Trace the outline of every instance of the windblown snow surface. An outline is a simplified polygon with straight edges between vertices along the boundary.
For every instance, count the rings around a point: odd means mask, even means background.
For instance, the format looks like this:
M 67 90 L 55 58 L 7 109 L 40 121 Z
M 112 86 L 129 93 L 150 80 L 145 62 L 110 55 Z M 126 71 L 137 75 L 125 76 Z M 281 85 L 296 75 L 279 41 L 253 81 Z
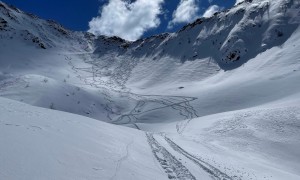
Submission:
M 122 180 L 137 179 L 171 179 L 188 180 L 192 179 L 247 180 L 300 180 L 300 2 L 296 0 L 254 0 L 240 3 L 231 9 L 220 12 L 209 18 L 201 18 L 183 27 L 179 32 L 154 36 L 133 42 L 129 42 L 117 37 L 96 36 L 83 32 L 73 32 L 64 28 L 56 22 L 42 19 L 0 2 L 0 180 L 79 179 L 118 179 Z

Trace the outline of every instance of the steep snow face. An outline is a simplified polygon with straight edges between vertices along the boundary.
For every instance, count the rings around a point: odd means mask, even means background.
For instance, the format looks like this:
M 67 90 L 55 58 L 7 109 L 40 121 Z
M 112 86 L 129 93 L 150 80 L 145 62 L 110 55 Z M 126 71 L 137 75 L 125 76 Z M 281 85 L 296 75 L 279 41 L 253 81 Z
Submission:
M 221 69 L 226 70 L 231 70 L 241 66 L 258 54 L 263 52 L 273 47 L 282 45 L 295 31 L 299 24 L 299 2 L 294 0 L 284 1 L 261 1 L 245 2 L 238 5 L 229 10 L 217 13 L 212 18 L 202 18 L 186 26 L 177 33 L 169 34 L 164 34 L 132 42 L 127 42 L 115 39 L 105 42 L 110 45 L 105 47 L 99 46 L 94 53 L 99 55 L 104 58 L 114 62 L 111 68 L 114 69 L 113 76 L 116 76 L 118 82 L 122 85 L 127 82 L 138 82 L 141 78 L 143 83 L 149 82 L 145 86 L 152 85 L 156 83 L 167 83 L 172 79 L 178 82 L 195 81 L 202 80 L 215 74 Z M 168 72 L 168 77 L 160 78 L 161 72 Z M 103 37 L 96 41 L 103 45 Z M 114 57 L 111 52 L 116 52 Z M 183 66 L 188 66 L 188 69 Z M 114 45 L 117 44 L 119 48 Z M 109 55 L 106 54 L 107 50 Z
M 88 34 L 77 32 L 73 32 L 66 29 L 59 24 L 51 20 L 44 20 L 40 19 L 36 16 L 22 11 L 18 9 L 0 2 L 0 12 L 1 16 L 0 23 L 1 41 L 18 39 L 16 40 L 20 40 L 30 46 L 30 44 L 42 49 L 54 48 L 55 47 L 67 49 L 72 50 L 88 50 L 90 47 L 87 42 L 90 35 Z

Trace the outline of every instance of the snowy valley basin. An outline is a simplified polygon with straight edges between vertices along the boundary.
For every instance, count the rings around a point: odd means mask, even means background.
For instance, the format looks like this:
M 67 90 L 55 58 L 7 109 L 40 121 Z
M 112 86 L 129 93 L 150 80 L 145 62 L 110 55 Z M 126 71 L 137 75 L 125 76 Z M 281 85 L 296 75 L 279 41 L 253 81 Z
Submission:
M 135 41 L 127 41 L 117 37 L 96 36 L 89 33 L 68 30 L 56 22 L 42 19 L 0 1 L 0 180 L 68 180 L 72 179 L 85 180 L 101 179 L 136 180 L 190 179 L 245 180 L 300 180 L 300 30 L 299 26 L 300 4 L 298 0 L 254 0 L 241 3 L 227 10 L 217 13 L 209 18 L 201 18 L 183 27 L 180 31 L 153 36 Z

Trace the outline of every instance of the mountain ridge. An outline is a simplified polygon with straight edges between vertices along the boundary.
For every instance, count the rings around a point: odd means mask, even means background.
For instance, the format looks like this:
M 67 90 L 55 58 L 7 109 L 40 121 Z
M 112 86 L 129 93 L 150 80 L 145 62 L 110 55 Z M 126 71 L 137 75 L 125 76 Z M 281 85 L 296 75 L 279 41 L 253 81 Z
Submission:
M 222 69 L 227 70 L 233 69 L 242 65 L 252 58 L 249 54 L 256 54 L 281 44 L 290 36 L 298 25 L 286 24 L 285 18 L 291 17 L 285 14 L 279 15 L 281 12 L 277 12 L 277 16 L 273 23 L 258 17 L 265 15 L 269 8 L 269 1 L 251 1 L 240 3 L 232 8 L 216 13 L 211 18 L 202 18 L 198 19 L 192 23 L 188 24 L 176 33 L 167 33 L 155 35 L 132 42 L 116 37 L 111 37 L 101 36 L 97 37 L 91 34 L 83 32 L 72 32 L 67 30 L 57 23 L 50 20 L 46 21 L 48 25 L 58 32 L 54 34 L 59 37 L 61 33 L 63 38 L 75 38 L 77 42 L 82 37 L 82 43 L 87 44 L 94 44 L 91 41 L 110 43 L 115 44 L 114 48 L 119 45 L 121 53 L 130 53 L 134 56 L 141 56 L 138 51 L 143 51 L 143 47 L 147 45 L 147 51 L 146 56 L 150 53 L 153 58 L 157 59 L 164 55 L 172 56 L 174 58 L 179 58 L 183 62 L 211 56 L 212 53 L 206 54 L 203 51 L 204 47 L 200 45 L 205 43 L 205 46 L 214 49 L 215 56 L 211 57 Z M 240 34 L 246 30 L 243 29 L 252 29 L 260 34 L 269 34 L 267 39 L 262 39 L 262 41 L 254 42 L 250 41 L 252 33 L 243 38 Z M 215 32 L 212 38 L 201 34 L 202 33 L 214 33 L 207 27 L 211 23 L 217 24 L 220 33 L 225 32 L 220 38 Z M 273 5 L 283 7 L 287 10 L 292 8 L 297 9 L 297 5 L 291 1 L 278 1 L 277 5 Z M 43 48 L 47 46 L 51 47 L 51 43 L 41 42 L 42 37 L 32 35 L 33 41 Z M 172 47 L 167 44 L 169 40 L 171 45 L 177 43 L 177 47 L 185 46 L 184 53 L 176 53 L 176 47 Z M 23 12 L 16 8 L 12 7 L 18 13 Z M 15 15 L 10 15 L 8 10 L 7 15 L 12 18 Z M 275 26 L 270 29 L 270 22 Z M 223 31 L 219 28 L 223 26 L 225 26 Z M 229 25 L 225 25 L 229 18 Z M 208 30 L 208 32 L 204 32 L 203 28 Z M 199 35 L 195 34 L 195 31 L 200 33 Z M 187 50 L 187 47 L 194 50 Z M 236 31 L 231 31 L 235 27 Z M 288 29 L 282 27 L 292 27 Z M 252 43 L 250 47 L 246 45 Z M 113 50 L 108 47 L 108 51 Z M 190 35 L 194 37 L 185 37 Z M 71 33 L 74 37 L 70 37 Z M 42 41 L 50 41 L 46 39 Z M 259 47 L 255 49 L 252 47 Z M 91 42 L 87 43 L 88 40 Z

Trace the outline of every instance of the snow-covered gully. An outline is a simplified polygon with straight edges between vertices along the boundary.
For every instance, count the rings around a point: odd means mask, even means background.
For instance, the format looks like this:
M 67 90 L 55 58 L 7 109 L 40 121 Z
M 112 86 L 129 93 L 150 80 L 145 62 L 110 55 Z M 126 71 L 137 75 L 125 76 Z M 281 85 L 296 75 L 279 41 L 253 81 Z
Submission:
M 136 129 L 140 129 L 137 124 L 140 120 L 139 121 L 139 116 L 143 115 L 143 114 L 167 108 L 172 108 L 175 112 L 177 111 L 181 117 L 182 115 L 184 121 L 179 121 L 176 126 L 176 130 L 180 135 L 184 130 L 189 121 L 194 118 L 199 117 L 196 110 L 190 103 L 191 102 L 197 100 L 197 97 L 179 96 L 149 95 L 143 94 L 136 94 L 129 91 L 127 92 L 123 90 L 116 90 L 115 86 L 111 87 L 108 84 L 114 84 L 118 86 L 116 82 L 121 81 L 118 79 L 112 79 L 112 82 L 99 81 L 99 77 L 103 74 L 102 72 L 105 67 L 100 66 L 98 61 L 92 58 L 91 53 L 77 53 L 77 55 L 88 55 L 87 59 L 93 59 L 91 61 L 85 61 L 92 66 L 86 68 L 82 68 L 76 67 L 72 62 L 72 58 L 65 54 L 65 59 L 71 67 L 71 68 L 77 76 L 80 79 L 87 85 L 92 87 L 99 88 L 103 88 L 103 85 L 111 88 L 107 90 L 118 93 L 123 94 L 136 101 L 136 105 L 130 112 L 123 114 L 115 114 L 107 103 L 106 108 L 108 113 L 107 116 L 111 121 L 110 123 L 121 125 L 133 125 Z M 151 109 L 143 110 L 146 105 L 153 103 L 157 105 Z M 118 116 L 115 119 L 111 118 L 112 115 Z M 110 98 L 108 94 L 106 94 L 108 102 Z

